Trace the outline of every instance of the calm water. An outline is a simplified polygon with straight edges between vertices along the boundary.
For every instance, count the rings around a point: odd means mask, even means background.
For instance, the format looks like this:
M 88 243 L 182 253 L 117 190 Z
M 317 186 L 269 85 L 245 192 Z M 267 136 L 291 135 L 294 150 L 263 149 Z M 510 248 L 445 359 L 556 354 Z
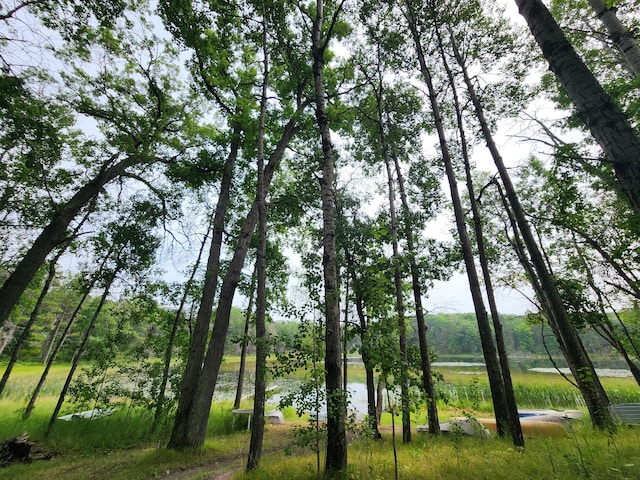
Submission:
M 519 373 L 534 372 L 541 373 L 558 374 L 562 373 L 566 374 L 570 372 L 564 359 L 554 359 L 555 363 L 559 367 L 560 373 L 555 367 L 549 359 L 525 359 L 511 358 L 509 362 L 512 373 Z M 433 363 L 434 368 L 456 369 L 456 373 L 461 373 L 476 374 L 484 369 L 484 362 L 482 358 L 476 358 L 470 359 L 466 356 L 463 361 L 456 357 L 440 357 L 437 362 Z M 615 357 L 595 359 L 594 364 L 597 374 L 602 377 L 611 377 L 622 378 L 633 377 L 623 360 Z
M 485 370 L 485 365 L 482 357 L 475 358 L 442 356 L 431 365 L 437 371 L 474 375 L 483 374 Z M 517 373 L 533 372 L 554 375 L 560 374 L 549 359 L 510 359 L 510 365 L 512 372 Z M 602 377 L 612 377 L 621 378 L 632 377 L 631 372 L 625 366 L 624 362 L 616 358 L 600 359 L 594 362 L 598 375 Z M 273 394 L 268 399 L 268 408 L 277 408 L 279 402 L 283 392 L 290 392 L 299 387 L 300 383 L 298 380 L 284 379 L 275 379 L 270 384 L 270 388 Z M 366 385 L 359 383 L 348 383 L 350 409 L 364 414 L 367 409 L 367 396 Z M 218 386 L 216 387 L 215 398 L 221 400 L 234 400 L 236 384 L 236 375 L 232 373 L 220 374 Z M 563 359 L 555 359 L 556 363 L 562 373 L 570 373 Z M 246 383 L 244 389 L 245 395 L 250 397 L 253 393 L 253 384 Z M 362 364 L 361 359 L 355 358 L 349 358 L 349 364 Z

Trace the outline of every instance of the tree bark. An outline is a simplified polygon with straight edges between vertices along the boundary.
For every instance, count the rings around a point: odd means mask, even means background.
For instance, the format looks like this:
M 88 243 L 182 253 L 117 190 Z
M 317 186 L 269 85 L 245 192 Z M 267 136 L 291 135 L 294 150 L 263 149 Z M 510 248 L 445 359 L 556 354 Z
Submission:
M 406 239 L 412 283 L 412 288 L 414 299 L 419 341 L 423 387 L 426 395 L 428 422 L 429 434 L 436 435 L 440 434 L 440 429 L 437 406 L 437 401 L 431 366 L 430 349 L 428 343 L 424 308 L 422 302 L 422 287 L 418 267 L 415 260 L 416 251 L 414 239 L 413 225 L 410 219 L 411 216 L 399 160 L 392 145 L 392 157 L 394 162 L 402 205 L 405 230 L 404 234 Z M 386 122 L 391 123 L 388 117 Z
M 541 0 L 515 0 L 520 12 L 527 22 L 532 33 L 550 67 L 567 92 L 583 120 L 611 163 L 622 190 L 636 214 L 640 216 L 640 138 L 636 133 L 623 112 L 610 98 L 570 44 L 549 11 Z
M 221 286 L 212 334 L 203 363 L 196 366 L 196 375 L 192 376 L 190 388 L 181 390 L 179 409 L 180 415 L 176 414 L 173 431 L 168 448 L 179 449 L 200 447 L 204 444 L 211 403 L 223 357 L 224 345 L 227 335 L 233 298 L 241 276 L 241 272 L 258 219 L 258 212 L 255 200 L 241 228 L 232 260 L 229 264 Z M 275 149 L 272 153 L 265 169 L 265 187 L 267 191 L 274 173 L 290 141 L 299 128 L 297 118 L 307 104 L 301 104 L 297 111 L 287 124 Z
M 379 110 L 379 123 L 382 146 L 383 146 L 383 160 L 385 167 L 387 176 L 389 208 L 391 224 L 392 245 L 393 257 L 392 261 L 394 270 L 394 283 L 396 298 L 396 308 L 398 317 L 399 339 L 400 363 L 400 376 L 403 436 L 403 443 L 411 443 L 411 435 L 410 406 L 407 346 L 405 313 L 402 284 L 402 271 L 401 267 L 402 259 L 399 252 L 397 218 L 395 206 L 395 195 L 393 185 L 393 176 L 390 165 L 388 147 L 381 117 L 381 112 Z
M 617 16 L 615 7 L 607 7 L 606 3 L 602 0 L 587 0 L 597 17 L 601 20 L 607 31 L 610 38 L 615 44 L 624 58 L 626 65 L 636 79 L 640 76 L 640 47 L 632 32 L 625 27 Z
M 256 340 L 256 355 L 253 420 L 247 466 L 247 471 L 256 469 L 259 465 L 263 443 L 265 420 L 265 407 L 267 360 L 268 351 L 266 325 L 266 283 L 267 279 L 266 268 L 267 225 L 266 194 L 264 175 L 264 148 L 265 122 L 269 73 L 269 58 L 267 46 L 267 27 L 265 15 L 265 7 L 263 2 L 262 6 L 263 62 L 263 78 L 257 144 L 257 181 L 256 198 L 258 209 L 258 241 L 256 259 L 257 287 L 256 296 L 256 316 L 255 320 Z
M 240 135 L 243 129 L 237 122 L 233 127 L 233 134 L 229 153 L 226 160 L 212 227 L 213 233 L 207 261 L 204 286 L 190 344 L 188 357 L 183 378 L 174 425 L 168 447 L 175 448 L 188 444 L 186 439 L 190 436 L 188 422 L 184 420 L 189 414 L 200 377 L 206 344 L 208 338 L 210 321 L 217 288 L 220 264 L 220 254 L 222 246 L 225 220 L 225 216 L 229 200 L 235 166 L 240 146 Z
M 327 442 L 325 464 L 325 474 L 329 477 L 335 476 L 347 468 L 347 448 L 345 424 L 346 415 L 345 394 L 342 390 L 341 379 L 341 357 L 339 291 L 337 271 L 336 241 L 333 184 L 334 180 L 334 168 L 333 148 L 325 101 L 325 90 L 323 74 L 324 68 L 324 55 L 326 47 L 322 34 L 324 15 L 324 0 L 316 0 L 316 15 L 313 22 L 312 37 L 312 67 L 315 89 L 316 119 L 320 134 L 323 155 L 321 187 L 323 222 L 323 252 L 325 327 L 325 361 L 327 416 Z

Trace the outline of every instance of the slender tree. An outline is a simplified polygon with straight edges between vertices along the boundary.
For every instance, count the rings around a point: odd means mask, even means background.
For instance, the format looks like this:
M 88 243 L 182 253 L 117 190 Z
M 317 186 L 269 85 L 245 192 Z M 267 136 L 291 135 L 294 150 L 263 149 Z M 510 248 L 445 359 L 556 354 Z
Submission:
M 412 2 L 405 1 L 403 10 L 413 41 L 418 60 L 423 81 L 427 84 L 429 98 L 435 125 L 439 140 L 440 150 L 448 181 L 451 194 L 458 236 L 468 277 L 486 365 L 499 433 L 504 434 L 504 425 L 508 425 L 509 421 L 507 414 L 508 411 L 500 368 L 487 313 L 482 296 L 479 279 L 474 261 L 474 256 L 466 226 L 465 217 L 458 189 L 456 176 L 440 109 L 440 105 L 430 69 L 427 64 Z
M 486 119 L 482 103 L 476 92 L 461 55 L 457 49 L 454 51 L 456 60 L 463 70 L 464 81 L 473 104 L 483 135 L 503 183 L 507 196 L 538 277 L 542 291 L 547 300 L 545 303 L 552 308 L 556 331 L 560 336 L 565 347 L 565 355 L 588 406 L 594 425 L 606 429 L 610 424 L 610 419 L 607 408 L 608 400 L 591 362 L 574 328 L 570 322 L 556 286 L 534 238 L 505 164 L 494 140 L 489 124 Z
M 508 422 L 503 429 L 510 435 L 516 447 L 524 447 L 524 439 L 521 428 L 502 329 L 502 326 L 495 299 L 492 276 L 490 270 L 485 245 L 485 233 L 476 197 L 474 184 L 472 175 L 468 144 L 461 102 L 459 98 L 457 85 L 445 51 L 445 44 L 441 29 L 440 19 L 446 17 L 433 10 L 434 28 L 442 61 L 452 92 L 453 101 L 459 135 L 459 140 L 471 210 L 478 258 L 482 273 L 487 300 L 489 304 L 500 366 L 500 370 L 504 391 L 507 409 L 506 416 Z M 457 52 L 454 35 L 451 28 L 449 29 L 451 46 Z
M 383 139 L 383 160 L 387 174 L 389 207 L 391 226 L 391 237 L 392 241 L 394 281 L 398 322 L 400 357 L 400 377 L 403 431 L 403 442 L 407 443 L 411 442 L 411 431 L 408 362 L 407 347 L 407 339 L 406 324 L 403 291 L 403 283 L 402 266 L 403 260 L 400 255 L 398 237 L 398 223 L 395 205 L 395 191 L 393 182 L 394 178 L 389 159 L 388 147 L 386 144 L 386 139 Z
M 640 77 L 640 46 L 633 33 L 625 27 L 618 17 L 614 6 L 602 0 L 587 0 L 597 18 L 601 20 L 607 31 L 610 37 L 624 58 L 627 67 L 636 78 Z
M 266 288 L 267 275 L 266 262 L 267 238 L 267 214 L 264 175 L 264 163 L 265 122 L 268 94 L 269 76 L 270 72 L 266 8 L 264 0 L 261 5 L 262 23 L 262 62 L 263 66 L 258 129 L 257 136 L 257 179 L 256 198 L 258 209 L 258 242 L 256 260 L 257 287 L 256 292 L 256 357 L 254 399 L 253 420 L 247 465 L 246 469 L 249 471 L 257 468 L 261 459 L 265 420 L 265 406 L 267 363 L 268 350 L 266 326 L 267 297 Z
M 92 316 L 89 324 L 82 338 L 81 342 L 73 356 L 71 362 L 71 366 L 64 383 L 56 404 L 45 431 L 45 435 L 49 434 L 51 429 L 56 421 L 65 399 L 81 357 L 86 347 L 95 324 L 104 306 L 111 287 L 119 271 L 113 270 L 108 277 L 98 304 Z
M 251 279 L 251 283 L 248 296 L 249 300 L 245 314 L 245 322 L 241 349 L 239 369 L 238 372 L 238 379 L 234 404 L 234 409 L 239 409 L 242 399 L 246 364 L 247 348 L 249 344 L 249 331 L 253 314 L 253 306 L 255 295 L 257 276 L 256 266 L 254 269 Z
M 184 286 L 184 290 L 173 320 L 164 356 L 164 363 L 154 417 L 154 429 L 156 429 L 162 418 L 164 411 L 167 384 L 168 383 L 175 342 L 180 325 L 183 320 L 184 312 L 188 297 L 191 293 L 196 275 L 201 264 L 201 260 L 206 246 L 208 237 L 212 229 L 215 218 L 215 213 L 213 218 L 212 218 L 206 234 L 203 238 L 199 249 L 197 258 L 191 270 L 189 277 Z
M 373 287 L 369 288 L 368 282 L 374 275 L 369 275 L 368 269 L 364 268 L 367 262 L 377 257 L 371 250 L 371 243 L 364 242 L 363 238 L 370 238 L 371 231 L 369 227 L 356 220 L 355 215 L 353 219 L 348 219 L 344 208 L 339 202 L 337 206 L 338 234 L 337 239 L 343 254 L 346 274 L 350 277 L 350 282 L 353 300 L 358 318 L 358 332 L 361 344 L 360 349 L 365 372 L 367 395 L 367 420 L 372 437 L 376 439 L 382 439 L 379 429 L 379 421 L 376 406 L 376 390 L 374 364 L 368 343 L 369 319 L 367 313 L 366 298 L 370 296 L 376 298 L 377 294 Z
M 77 305 L 55 343 L 55 345 L 50 353 L 46 362 L 45 367 L 36 386 L 33 391 L 22 415 L 23 420 L 29 418 L 34 408 L 40 392 L 46 381 L 49 372 L 55 361 L 85 302 L 89 296 L 93 288 L 100 278 L 100 274 L 105 267 L 109 258 L 113 253 L 112 249 L 107 250 L 109 251 L 104 252 L 102 260 L 96 271 L 91 274 L 83 287 L 84 292 Z
M 335 476 L 347 467 L 347 448 L 345 424 L 346 409 L 344 392 L 342 391 L 341 378 L 339 286 L 338 287 L 335 229 L 334 196 L 334 158 L 329 121 L 326 107 L 324 77 L 325 52 L 332 37 L 331 32 L 338 20 L 343 3 L 336 5 L 327 30 L 324 26 L 325 5 L 323 0 L 316 1 L 311 34 L 311 45 L 312 67 L 315 89 L 316 119 L 321 138 L 323 160 L 322 165 L 321 191 L 323 220 L 323 257 L 324 279 L 325 337 L 325 358 L 327 413 L 327 431 L 326 474 L 330 477 Z

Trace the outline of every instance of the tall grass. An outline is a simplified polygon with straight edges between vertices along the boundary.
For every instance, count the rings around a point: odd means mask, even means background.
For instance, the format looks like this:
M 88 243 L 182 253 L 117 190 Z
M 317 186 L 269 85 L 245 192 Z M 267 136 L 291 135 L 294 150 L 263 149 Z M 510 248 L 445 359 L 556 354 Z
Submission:
M 433 438 L 423 435 L 416 436 L 411 444 L 398 445 L 399 477 L 404 480 L 435 479 L 494 480 L 541 479 L 574 480 L 578 478 L 611 479 L 623 479 L 640 478 L 640 460 L 637 445 L 640 440 L 640 430 L 626 429 L 614 437 L 593 431 L 587 427 L 581 427 L 565 439 L 527 439 L 524 451 L 516 451 L 509 440 L 496 439 L 485 441 L 469 437 L 456 438 L 448 437 Z M 351 441 L 349 448 L 349 467 L 346 479 L 393 479 L 395 475 L 393 455 L 390 445 L 390 434 L 386 431 L 381 442 L 360 439 Z M 238 472 L 234 479 L 257 480 L 278 480 L 289 479 L 312 480 L 317 478 L 314 455 L 310 452 L 293 458 L 275 454 L 265 457 L 259 470 L 251 473 Z
M 519 407 L 526 408 L 553 409 L 586 409 L 585 404 L 579 390 L 561 376 L 552 374 L 518 373 L 513 376 L 514 392 Z M 445 374 L 445 381 L 436 385 L 439 391 L 448 404 L 466 408 L 474 404 L 479 404 L 481 410 L 490 409 L 491 396 L 486 373 L 482 372 L 472 375 L 449 372 Z M 632 378 L 600 378 L 611 403 L 640 403 L 640 389 Z
M 164 449 L 172 426 L 170 419 L 156 431 L 152 431 L 153 419 L 150 412 L 123 407 L 110 416 L 92 420 L 58 421 L 47 438 L 44 433 L 67 370 L 64 366 L 55 368 L 31 417 L 26 422 L 21 419 L 21 410 L 39 377 L 42 367 L 38 365 L 21 365 L 14 371 L 6 394 L 0 400 L 0 440 L 12 438 L 25 432 L 47 452 L 54 455 L 51 461 L 0 468 L 0 479 L 99 479 L 159 478 L 177 470 L 203 467 L 202 471 L 183 478 L 206 478 L 219 467 L 239 472 L 235 477 L 256 480 L 273 478 L 278 480 L 317 478 L 315 454 L 309 449 L 297 446 L 291 425 L 302 421 L 291 411 L 286 411 L 287 426 L 268 426 L 262 465 L 258 471 L 250 474 L 242 473 L 249 439 L 246 417 L 233 415 L 231 401 L 215 402 L 211 410 L 205 447 L 196 451 L 175 452 Z M 640 478 L 640 429 L 622 428 L 613 436 L 593 431 L 587 419 L 563 440 L 527 439 L 525 453 L 515 452 L 508 440 L 481 441 L 470 438 L 434 438 L 415 434 L 413 444 L 399 446 L 400 479 L 432 478 L 461 479 L 490 478 L 494 480 L 528 478 L 550 479 L 599 478 Z M 354 435 L 350 436 L 348 477 L 352 479 L 387 479 L 395 476 L 390 437 L 390 414 L 385 413 L 382 420 L 383 442 Z M 540 374 L 515 374 L 514 381 L 519 406 L 541 408 L 581 408 L 581 399 L 576 389 L 559 376 Z M 450 405 L 439 404 L 442 420 L 463 410 L 484 412 L 492 410 L 486 374 L 481 371 L 469 376 L 445 370 L 445 381 L 438 386 L 448 399 Z M 640 402 L 640 389 L 629 379 L 605 379 L 603 383 L 612 402 Z M 349 377 L 356 380 L 362 372 L 353 365 Z M 424 412 L 413 418 L 414 424 L 425 423 Z
M 43 364 L 24 364 L 18 363 L 14 368 L 8 381 L 2 396 L 3 399 L 16 400 L 18 401 L 23 400 L 27 401 L 38 382 L 44 369 Z M 57 396 L 61 390 L 69 370 L 69 365 L 54 365 L 50 370 L 45 383 L 40 393 L 40 397 Z M 0 370 L 4 373 L 4 365 Z

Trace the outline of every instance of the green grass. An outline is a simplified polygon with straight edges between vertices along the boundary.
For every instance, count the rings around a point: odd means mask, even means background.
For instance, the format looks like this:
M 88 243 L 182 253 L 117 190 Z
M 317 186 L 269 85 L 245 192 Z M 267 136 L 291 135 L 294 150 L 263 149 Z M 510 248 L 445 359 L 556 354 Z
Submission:
M 26 402 L 32 393 L 39 380 L 44 369 L 43 364 L 21 363 L 17 363 L 12 370 L 11 375 L 2 396 L 3 399 L 24 400 Z M 50 370 L 46 381 L 40 393 L 41 396 L 58 395 L 66 379 L 69 369 L 69 365 L 54 365 Z M 6 365 L 2 365 L 0 369 L 3 373 Z
M 250 474 L 243 473 L 249 441 L 245 420 L 236 418 L 231 413 L 231 402 L 216 403 L 212 406 L 205 447 L 194 451 L 175 452 L 165 449 L 171 427 L 169 421 L 156 432 L 151 431 L 152 419 L 149 413 L 127 409 L 126 404 L 111 416 L 88 421 L 57 422 L 47 438 L 44 433 L 67 370 L 64 366 L 55 368 L 31 417 L 26 421 L 21 420 L 21 411 L 42 370 L 41 365 L 20 365 L 14 370 L 7 392 L 0 400 L 0 440 L 13 438 L 25 432 L 47 453 L 54 456 L 49 460 L 11 466 L 0 470 L 0 479 L 110 479 L 163 478 L 180 471 L 183 479 L 209 478 L 216 471 L 235 471 L 237 479 L 316 479 L 316 456 L 309 448 L 297 446 L 293 426 L 305 424 L 292 409 L 285 409 L 286 426 L 268 426 L 264 444 L 263 461 L 259 470 Z M 509 440 L 495 439 L 486 441 L 470 438 L 434 438 L 414 433 L 414 442 L 402 446 L 401 435 L 397 437 L 400 479 L 434 478 L 451 479 L 569 479 L 582 478 L 613 479 L 640 478 L 640 429 L 623 427 L 613 436 L 592 430 L 586 419 L 564 440 L 527 439 L 525 452 L 515 452 Z M 381 479 L 394 478 L 393 452 L 391 446 L 391 415 L 386 413 L 381 422 L 384 439 L 381 443 L 350 433 L 348 479 Z M 542 408 L 576 408 L 577 391 L 559 376 L 527 373 L 513 375 L 520 406 Z M 491 409 L 485 374 L 461 375 L 452 370 L 443 370 L 447 387 L 455 389 L 457 398 L 449 404 L 438 403 L 441 422 L 465 412 L 484 417 Z M 604 379 L 603 383 L 612 400 L 640 402 L 640 391 L 631 379 Z M 362 367 L 351 366 L 349 375 L 352 382 L 365 372 Z M 423 409 L 412 418 L 413 426 L 426 423 Z M 236 361 L 230 358 L 224 365 L 232 372 Z M 395 417 L 396 429 L 401 430 L 401 420 Z
M 399 477 L 404 480 L 433 479 L 490 479 L 494 480 L 535 479 L 575 479 L 579 478 L 620 479 L 640 477 L 640 453 L 637 448 L 637 443 L 640 439 L 640 429 L 626 429 L 613 437 L 596 433 L 587 427 L 582 427 L 571 436 L 561 440 L 528 439 L 524 451 L 516 451 L 508 440 L 493 439 L 484 441 L 468 437 L 456 439 L 450 437 L 432 438 L 425 435 L 415 435 L 412 444 L 404 445 L 398 442 L 398 463 Z M 349 450 L 349 470 L 347 479 L 394 479 L 395 472 L 390 433 L 386 432 L 382 442 L 358 439 L 351 442 Z M 250 474 L 238 473 L 235 478 L 251 480 L 316 479 L 316 457 L 311 452 L 302 456 L 292 457 L 274 454 L 265 458 L 259 471 Z

